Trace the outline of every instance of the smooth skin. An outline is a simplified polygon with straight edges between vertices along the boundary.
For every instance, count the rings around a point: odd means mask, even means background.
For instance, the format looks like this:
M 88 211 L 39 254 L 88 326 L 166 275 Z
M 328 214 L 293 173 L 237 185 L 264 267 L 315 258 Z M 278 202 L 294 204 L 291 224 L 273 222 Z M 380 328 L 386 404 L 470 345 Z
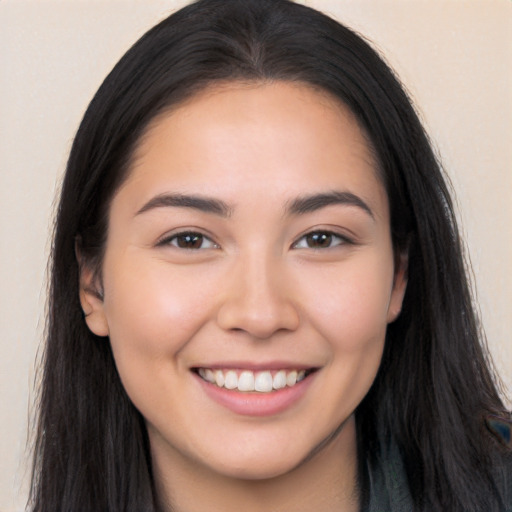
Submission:
M 126 393 L 147 421 L 156 483 L 162 504 L 178 512 L 221 511 L 358 511 L 356 480 L 357 453 L 354 411 L 372 384 L 380 364 L 387 325 L 399 315 L 406 285 L 406 257 L 395 258 L 391 241 L 388 199 L 365 135 L 348 109 L 330 96 L 303 84 L 280 82 L 247 84 L 234 82 L 210 88 L 154 120 L 140 142 L 128 177 L 111 202 L 107 244 L 99 282 L 85 265 L 82 275 L 81 299 L 89 328 L 99 336 L 108 336 Z M 283 411 L 265 417 L 237 414 L 210 398 L 193 368 L 219 365 L 270 364 L 315 367 L 304 394 Z M 176 196 L 189 202 L 176 205 Z M 91 288 L 101 291 L 102 300 Z

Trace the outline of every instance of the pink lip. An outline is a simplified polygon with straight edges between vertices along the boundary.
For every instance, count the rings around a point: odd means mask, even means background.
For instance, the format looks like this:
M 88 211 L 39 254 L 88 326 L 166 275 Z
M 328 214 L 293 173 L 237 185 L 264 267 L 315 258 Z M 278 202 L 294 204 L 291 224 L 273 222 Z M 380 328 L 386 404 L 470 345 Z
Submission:
M 274 361 L 263 363 L 258 363 L 243 361 L 232 361 L 228 362 L 218 362 L 211 364 L 197 366 L 214 370 L 219 369 L 232 369 L 249 370 L 254 372 L 258 371 L 273 370 L 307 370 L 312 369 L 311 365 L 296 364 L 282 361 Z
M 196 378 L 207 396 L 217 403 L 235 413 L 240 415 L 260 417 L 276 415 L 284 411 L 294 405 L 306 392 L 316 375 L 316 371 L 303 380 L 291 387 L 286 388 L 268 393 L 250 392 L 243 392 L 221 388 L 215 385 L 205 381 L 198 374 L 193 374 Z M 246 364 L 243 368 L 247 368 Z

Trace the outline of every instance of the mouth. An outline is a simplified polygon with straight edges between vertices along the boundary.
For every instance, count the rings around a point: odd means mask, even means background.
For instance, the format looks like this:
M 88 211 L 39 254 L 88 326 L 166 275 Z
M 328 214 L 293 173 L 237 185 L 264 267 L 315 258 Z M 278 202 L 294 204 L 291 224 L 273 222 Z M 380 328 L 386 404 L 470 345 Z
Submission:
M 317 370 L 316 368 L 302 369 L 289 369 L 267 370 L 254 371 L 245 369 L 223 369 L 200 367 L 192 369 L 202 380 L 219 388 L 236 391 L 244 393 L 257 393 L 266 394 L 271 393 L 288 388 L 292 388 L 305 379 Z

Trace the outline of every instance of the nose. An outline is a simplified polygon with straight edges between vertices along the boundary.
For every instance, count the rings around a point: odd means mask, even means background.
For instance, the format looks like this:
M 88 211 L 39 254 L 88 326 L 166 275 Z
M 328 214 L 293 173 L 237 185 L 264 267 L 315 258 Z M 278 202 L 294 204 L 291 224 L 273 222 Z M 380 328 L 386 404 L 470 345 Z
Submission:
M 225 287 L 217 318 L 218 325 L 224 330 L 237 331 L 242 331 L 255 338 L 266 339 L 279 331 L 295 331 L 299 325 L 299 314 L 286 273 L 279 263 L 271 258 L 259 258 L 254 256 L 237 262 L 236 268 L 232 270 L 227 280 L 229 284 Z

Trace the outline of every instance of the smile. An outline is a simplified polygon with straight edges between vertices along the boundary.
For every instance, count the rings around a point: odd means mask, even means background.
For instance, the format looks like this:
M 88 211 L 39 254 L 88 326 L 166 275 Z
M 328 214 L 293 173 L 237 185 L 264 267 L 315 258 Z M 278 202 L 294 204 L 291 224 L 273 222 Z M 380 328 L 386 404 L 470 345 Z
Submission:
M 298 383 L 305 379 L 313 370 L 287 370 L 283 369 L 274 371 L 268 370 L 254 372 L 249 370 L 236 370 L 232 369 L 226 370 L 220 369 L 200 368 L 196 370 L 198 375 L 205 381 L 218 387 L 230 390 L 236 390 L 242 392 L 250 392 L 269 393 L 283 389 L 287 387 L 293 387 Z

